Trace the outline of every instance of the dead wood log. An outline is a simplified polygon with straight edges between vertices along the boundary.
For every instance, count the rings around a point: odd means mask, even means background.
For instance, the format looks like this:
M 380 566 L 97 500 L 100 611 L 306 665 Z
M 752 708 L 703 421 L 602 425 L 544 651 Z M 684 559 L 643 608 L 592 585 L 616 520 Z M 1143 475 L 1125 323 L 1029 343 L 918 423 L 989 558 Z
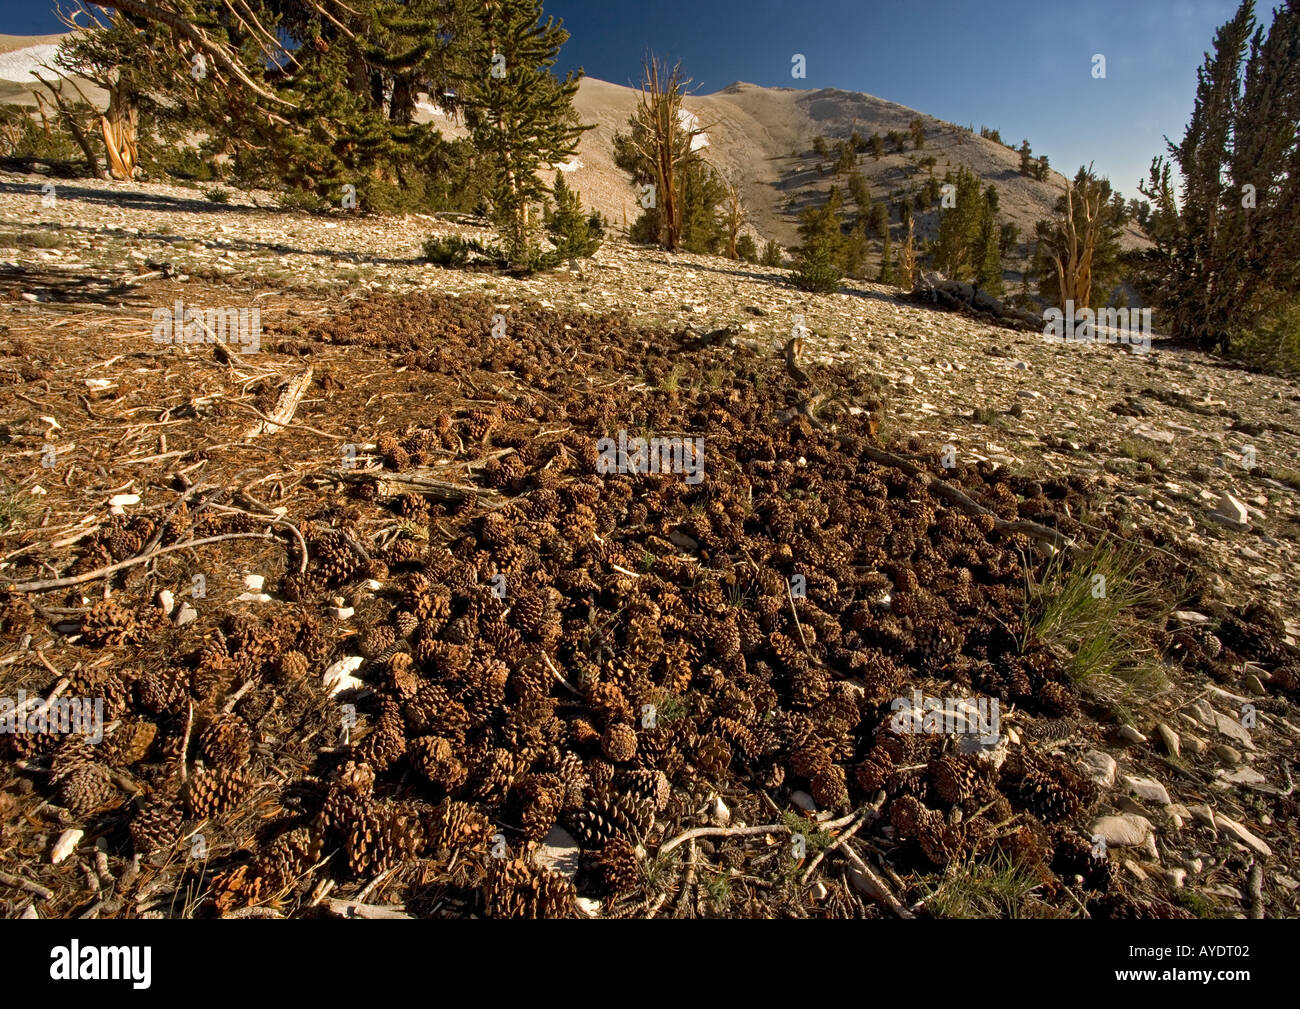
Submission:
M 326 474 L 329 478 L 350 483 L 374 482 L 380 496 L 391 497 L 406 493 L 421 494 L 441 502 L 458 503 L 474 498 L 490 507 L 499 507 L 505 503 L 499 493 L 469 484 L 459 484 L 433 477 L 427 469 L 398 472 L 381 470 L 329 470 Z
M 313 368 L 309 366 L 288 382 L 278 399 L 275 408 L 266 418 L 255 423 L 248 428 L 243 435 L 243 440 L 251 439 L 263 434 L 273 434 L 283 429 L 292 420 L 300 402 L 310 385 L 313 375 Z

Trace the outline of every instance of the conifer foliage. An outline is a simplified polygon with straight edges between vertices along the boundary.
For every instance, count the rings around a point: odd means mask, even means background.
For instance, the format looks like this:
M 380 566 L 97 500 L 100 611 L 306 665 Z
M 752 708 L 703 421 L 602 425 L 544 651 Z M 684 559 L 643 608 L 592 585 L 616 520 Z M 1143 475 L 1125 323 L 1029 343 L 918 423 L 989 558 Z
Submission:
M 799 232 L 802 241 L 798 251 L 792 280 L 799 289 L 817 292 L 832 292 L 838 289 L 843 272 L 842 265 L 848 244 L 841 230 L 840 214 L 842 206 L 842 197 L 838 188 L 833 188 L 826 203 L 820 207 L 807 209 L 801 217 Z
M 1267 33 L 1257 25 L 1252 0 L 1246 0 L 1215 35 L 1214 48 L 1198 71 L 1198 85 L 1192 118 L 1180 144 L 1168 143 L 1169 159 L 1154 158 L 1144 193 L 1153 203 L 1145 228 L 1155 247 L 1139 261 L 1139 287 L 1155 304 L 1157 315 L 1176 335 L 1208 349 L 1228 349 L 1265 317 L 1300 302 L 1300 57 L 1300 9 L 1293 1 L 1277 9 Z M 1176 165 L 1183 180 L 1179 197 L 1175 198 L 1170 166 Z
M 563 162 L 575 153 L 583 128 L 572 108 L 581 72 L 558 79 L 551 70 L 568 35 L 554 18 L 544 17 L 541 5 L 533 0 L 484 0 L 477 14 L 477 33 L 458 95 L 464 106 L 465 120 L 478 153 L 486 159 L 490 176 L 489 194 L 493 219 L 500 231 L 505 252 L 514 269 L 528 269 L 538 262 L 535 207 L 543 201 L 547 190 L 537 175 L 542 164 Z

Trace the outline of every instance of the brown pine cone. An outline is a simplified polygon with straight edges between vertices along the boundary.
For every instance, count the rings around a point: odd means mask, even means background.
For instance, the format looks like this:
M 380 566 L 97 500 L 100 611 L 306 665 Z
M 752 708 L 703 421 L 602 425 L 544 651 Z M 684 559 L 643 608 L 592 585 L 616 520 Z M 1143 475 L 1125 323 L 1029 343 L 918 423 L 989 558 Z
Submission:
M 179 839 L 184 818 L 182 807 L 174 795 L 166 793 L 154 793 L 136 813 L 129 825 L 129 831 L 135 853 L 148 854 L 156 850 L 170 848 Z
M 635 729 L 629 724 L 617 722 L 611 724 L 606 730 L 601 739 L 601 747 L 607 758 L 614 763 L 620 763 L 632 760 L 636 756 L 637 744 L 637 737 Z
M 252 736 L 248 726 L 239 715 L 232 713 L 223 713 L 217 715 L 199 735 L 199 749 L 205 761 L 212 767 L 239 767 L 247 764 L 251 755 Z
M 626 893 L 634 889 L 640 882 L 639 862 L 633 844 L 625 837 L 619 835 L 611 839 L 601 850 L 596 861 L 602 880 L 611 893 L 615 895 Z
M 410 741 L 407 747 L 407 757 L 414 770 L 434 785 L 453 792 L 464 785 L 468 778 L 468 770 L 455 754 L 452 741 L 439 736 L 423 736 Z
M 208 818 L 216 816 L 238 805 L 252 789 L 253 781 L 243 767 L 219 767 L 191 777 L 187 786 L 185 798 L 187 812 L 191 818 Z

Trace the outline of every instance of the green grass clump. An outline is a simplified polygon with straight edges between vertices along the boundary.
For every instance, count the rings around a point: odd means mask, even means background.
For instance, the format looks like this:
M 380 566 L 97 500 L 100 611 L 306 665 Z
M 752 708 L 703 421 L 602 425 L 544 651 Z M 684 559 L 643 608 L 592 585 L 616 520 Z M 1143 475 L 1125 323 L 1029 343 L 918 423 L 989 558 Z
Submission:
M 989 861 L 973 861 L 950 868 L 944 878 L 925 896 L 925 905 L 934 917 L 969 919 L 1014 918 L 1023 902 L 1041 883 L 1040 879 L 1022 864 L 1008 856 L 999 854 Z
M 1156 448 L 1140 439 L 1135 438 L 1123 439 L 1117 446 L 1116 450 L 1120 456 L 1137 461 L 1147 463 L 1154 469 L 1161 472 L 1165 471 L 1167 464 L 1165 456 Z
M 1170 685 L 1163 671 L 1161 655 L 1143 628 L 1164 627 L 1178 595 L 1144 574 L 1145 564 L 1136 546 L 1101 541 L 1084 557 L 1069 563 L 1058 553 L 1038 580 L 1030 584 L 1027 591 L 1026 646 L 1031 638 L 1042 642 L 1062 656 L 1069 674 L 1079 687 L 1111 701 L 1151 697 Z

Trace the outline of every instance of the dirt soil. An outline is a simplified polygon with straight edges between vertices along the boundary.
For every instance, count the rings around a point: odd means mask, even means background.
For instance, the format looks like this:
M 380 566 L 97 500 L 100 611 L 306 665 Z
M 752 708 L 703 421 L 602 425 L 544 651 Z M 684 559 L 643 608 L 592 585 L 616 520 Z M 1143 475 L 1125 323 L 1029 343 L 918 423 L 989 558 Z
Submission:
M 1220 407 L 1167 381 L 1243 382 L 1240 374 L 1159 348 L 1153 363 L 1110 351 L 1090 370 L 1121 375 L 1133 393 L 1099 380 L 1086 391 L 1144 414 L 1103 411 L 1095 437 L 1052 429 L 1051 410 L 1091 413 L 1071 396 L 1029 397 L 970 377 L 1049 367 L 1041 340 L 907 304 L 875 287 L 800 303 L 772 270 L 708 290 L 710 310 L 680 314 L 681 292 L 618 296 L 637 316 L 578 301 L 584 277 L 487 280 L 409 266 L 448 291 L 372 292 L 266 282 L 246 269 L 206 279 L 164 268 L 123 272 L 88 240 L 79 269 L 20 250 L 3 280 L 9 306 L 0 343 L 4 492 L 0 514 L 0 696 L 103 700 L 103 744 L 51 733 L 6 733 L 0 783 L 0 906 L 7 916 L 778 916 L 1295 916 L 1298 656 L 1293 622 L 1294 489 L 1278 478 L 1244 533 L 1203 518 L 1206 499 L 1171 484 L 1228 479 L 1178 453 L 1217 425 L 1271 444 L 1293 437 L 1287 383 L 1247 376 L 1280 396 L 1272 408 L 1244 396 Z M 1086 577 L 1100 541 L 1131 551 L 1152 594 L 1120 630 L 1164 671 L 1159 689 L 1075 681 L 1077 658 L 1040 632 L 1040 588 L 1063 572 Z M 154 342 L 150 312 L 175 304 L 259 306 L 263 330 L 258 354 Z M 917 691 L 938 698 L 997 698 L 1000 721 L 987 735 L 901 728 L 894 707 Z M 670 473 L 601 472 L 600 439 L 703 438 L 698 483 L 685 455 Z M 661 257 L 612 242 L 584 272 L 687 285 L 725 261 Z M 837 319 L 862 305 L 918 337 L 975 340 L 952 368 L 891 352 L 875 315 L 841 331 Z M 1163 454 L 1102 452 L 1103 423 L 1159 430 L 1178 411 L 1195 411 L 1199 434 L 1152 441 Z M 813 329 L 801 359 L 773 351 L 800 306 Z M 267 418 L 297 381 L 308 387 L 288 425 L 267 431 Z M 926 390 L 947 375 L 954 390 L 929 411 Z M 1068 537 L 1074 549 L 1047 550 L 1043 529 Z M 159 238 L 117 235 L 123 254 Z M 988 427 L 1018 448 L 989 448 Z M 972 420 L 960 402 L 997 407 Z M 951 488 L 991 513 L 957 506 Z

